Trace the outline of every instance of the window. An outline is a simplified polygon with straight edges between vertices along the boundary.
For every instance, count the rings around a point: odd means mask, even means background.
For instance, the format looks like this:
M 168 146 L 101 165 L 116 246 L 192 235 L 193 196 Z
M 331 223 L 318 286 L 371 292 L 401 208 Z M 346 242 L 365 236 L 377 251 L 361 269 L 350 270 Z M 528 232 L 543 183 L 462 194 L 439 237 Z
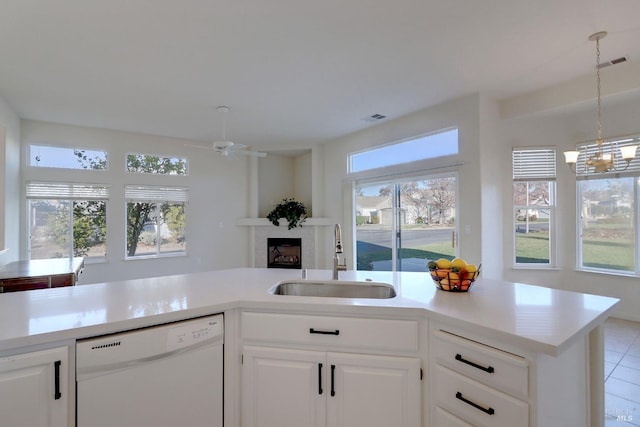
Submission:
M 29 165 L 33 167 L 43 167 L 72 169 L 103 170 L 107 170 L 107 153 L 103 151 L 74 148 L 37 145 L 29 145 Z
M 578 262 L 578 269 L 626 275 L 640 275 L 640 258 L 638 247 L 640 240 L 640 221 L 638 213 L 640 206 L 640 158 L 637 157 L 629 163 L 627 168 L 619 173 L 596 173 L 594 167 L 586 165 L 586 160 L 598 151 L 596 143 L 587 143 L 579 146 L 580 155 L 576 166 L 577 172 Z M 619 148 L 638 144 L 638 134 L 628 137 L 605 140 L 603 147 L 606 155 L 611 149 L 616 153 L 615 164 L 617 170 L 623 170 L 627 164 L 622 158 Z
M 455 223 L 457 192 L 457 180 L 454 174 L 438 176 L 429 176 L 425 177 L 356 185 L 356 253 L 358 270 L 394 271 L 416 271 L 427 272 L 426 260 L 436 260 L 443 257 L 451 259 L 456 256 L 455 241 Z
M 378 168 L 384 167 L 444 156 L 458 154 L 458 128 L 446 131 L 410 139 L 405 141 L 349 155 L 349 172 L 353 173 Z
M 154 174 L 171 175 L 187 175 L 187 160 L 183 158 L 169 157 L 164 157 L 145 154 L 128 154 L 126 160 L 127 172 Z
M 101 185 L 57 183 L 27 183 L 26 194 L 28 206 L 29 233 L 28 250 L 30 259 L 56 258 L 78 256 L 90 258 L 106 258 L 106 214 L 107 200 L 109 196 L 108 187 Z
M 579 217 L 579 267 L 584 269 L 602 271 L 638 274 L 638 268 L 636 243 L 637 235 L 638 177 L 625 177 L 615 178 L 604 177 L 599 179 L 581 180 L 577 182 Z
M 555 266 L 554 246 L 555 196 L 556 162 L 556 153 L 554 149 L 540 148 L 531 149 L 513 149 L 512 154 L 513 189 L 514 247 L 514 257 L 515 265 L 528 266 Z
M 186 255 L 186 216 L 185 207 L 187 200 L 187 189 L 178 187 L 158 187 L 125 185 L 127 235 L 126 246 L 126 258 L 145 257 L 154 257 L 172 255 Z

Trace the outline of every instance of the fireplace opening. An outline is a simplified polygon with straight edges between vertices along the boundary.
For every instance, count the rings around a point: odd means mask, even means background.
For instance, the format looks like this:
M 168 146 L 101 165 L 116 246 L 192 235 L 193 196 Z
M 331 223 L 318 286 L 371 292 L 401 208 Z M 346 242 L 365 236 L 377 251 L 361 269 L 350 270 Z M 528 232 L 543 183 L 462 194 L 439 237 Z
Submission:
M 301 260 L 301 238 L 267 238 L 268 252 L 268 268 L 278 268 L 301 269 L 302 265 Z

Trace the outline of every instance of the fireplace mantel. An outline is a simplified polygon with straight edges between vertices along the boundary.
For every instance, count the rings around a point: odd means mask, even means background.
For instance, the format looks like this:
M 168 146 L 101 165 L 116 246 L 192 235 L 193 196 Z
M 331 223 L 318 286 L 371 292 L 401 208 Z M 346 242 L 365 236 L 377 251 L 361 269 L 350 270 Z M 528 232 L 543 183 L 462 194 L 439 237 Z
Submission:
M 238 218 L 236 221 L 236 225 L 241 226 L 269 226 L 273 227 L 273 224 L 266 218 Z M 307 218 L 301 225 L 302 227 L 309 226 L 327 226 L 335 224 L 330 218 L 323 218 L 313 217 L 311 218 Z M 279 221 L 280 223 L 280 228 L 288 225 L 287 219 L 283 219 Z

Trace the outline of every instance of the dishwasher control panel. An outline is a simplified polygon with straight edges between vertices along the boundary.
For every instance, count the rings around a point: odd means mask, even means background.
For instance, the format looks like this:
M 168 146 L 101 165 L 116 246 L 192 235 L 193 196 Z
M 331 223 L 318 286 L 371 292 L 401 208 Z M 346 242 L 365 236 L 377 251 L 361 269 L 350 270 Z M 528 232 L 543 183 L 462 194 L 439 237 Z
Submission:
M 224 338 L 224 323 L 222 314 L 208 316 L 159 325 L 76 341 L 76 371 L 78 376 L 97 374 L 105 369 L 128 368 L 141 361 L 157 360 L 166 357 L 170 357 L 178 353 L 197 348 L 213 345 L 223 344 Z
M 166 351 L 172 351 L 191 346 L 218 337 L 222 336 L 222 317 L 215 316 L 184 322 L 178 323 L 168 329 L 167 334 L 167 338 Z

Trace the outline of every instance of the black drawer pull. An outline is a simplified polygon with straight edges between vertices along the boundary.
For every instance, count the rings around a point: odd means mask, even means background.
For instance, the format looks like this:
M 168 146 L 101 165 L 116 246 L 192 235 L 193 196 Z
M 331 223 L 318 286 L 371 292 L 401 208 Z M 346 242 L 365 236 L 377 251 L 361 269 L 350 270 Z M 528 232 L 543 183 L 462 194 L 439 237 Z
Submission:
M 62 396 L 60 388 L 60 371 L 61 361 L 55 361 L 54 364 L 54 398 L 55 400 L 59 400 Z
M 310 328 L 309 332 L 312 334 L 334 335 L 339 335 L 339 330 L 329 331 L 317 330 L 313 328 Z
M 318 378 L 319 386 L 318 391 L 319 395 L 321 395 L 323 394 L 322 381 L 322 371 L 323 365 L 324 364 L 320 363 L 318 365 Z
M 463 358 L 461 354 L 456 354 L 455 357 L 456 360 L 469 365 L 476 368 L 484 371 L 488 373 L 494 373 L 494 368 L 491 366 L 486 367 L 475 363 L 470 361 Z
M 463 397 L 461 392 L 457 392 L 456 394 L 456 398 L 473 407 L 480 410 L 485 413 L 489 415 L 494 415 L 495 411 L 492 407 L 486 408 L 474 402 Z

